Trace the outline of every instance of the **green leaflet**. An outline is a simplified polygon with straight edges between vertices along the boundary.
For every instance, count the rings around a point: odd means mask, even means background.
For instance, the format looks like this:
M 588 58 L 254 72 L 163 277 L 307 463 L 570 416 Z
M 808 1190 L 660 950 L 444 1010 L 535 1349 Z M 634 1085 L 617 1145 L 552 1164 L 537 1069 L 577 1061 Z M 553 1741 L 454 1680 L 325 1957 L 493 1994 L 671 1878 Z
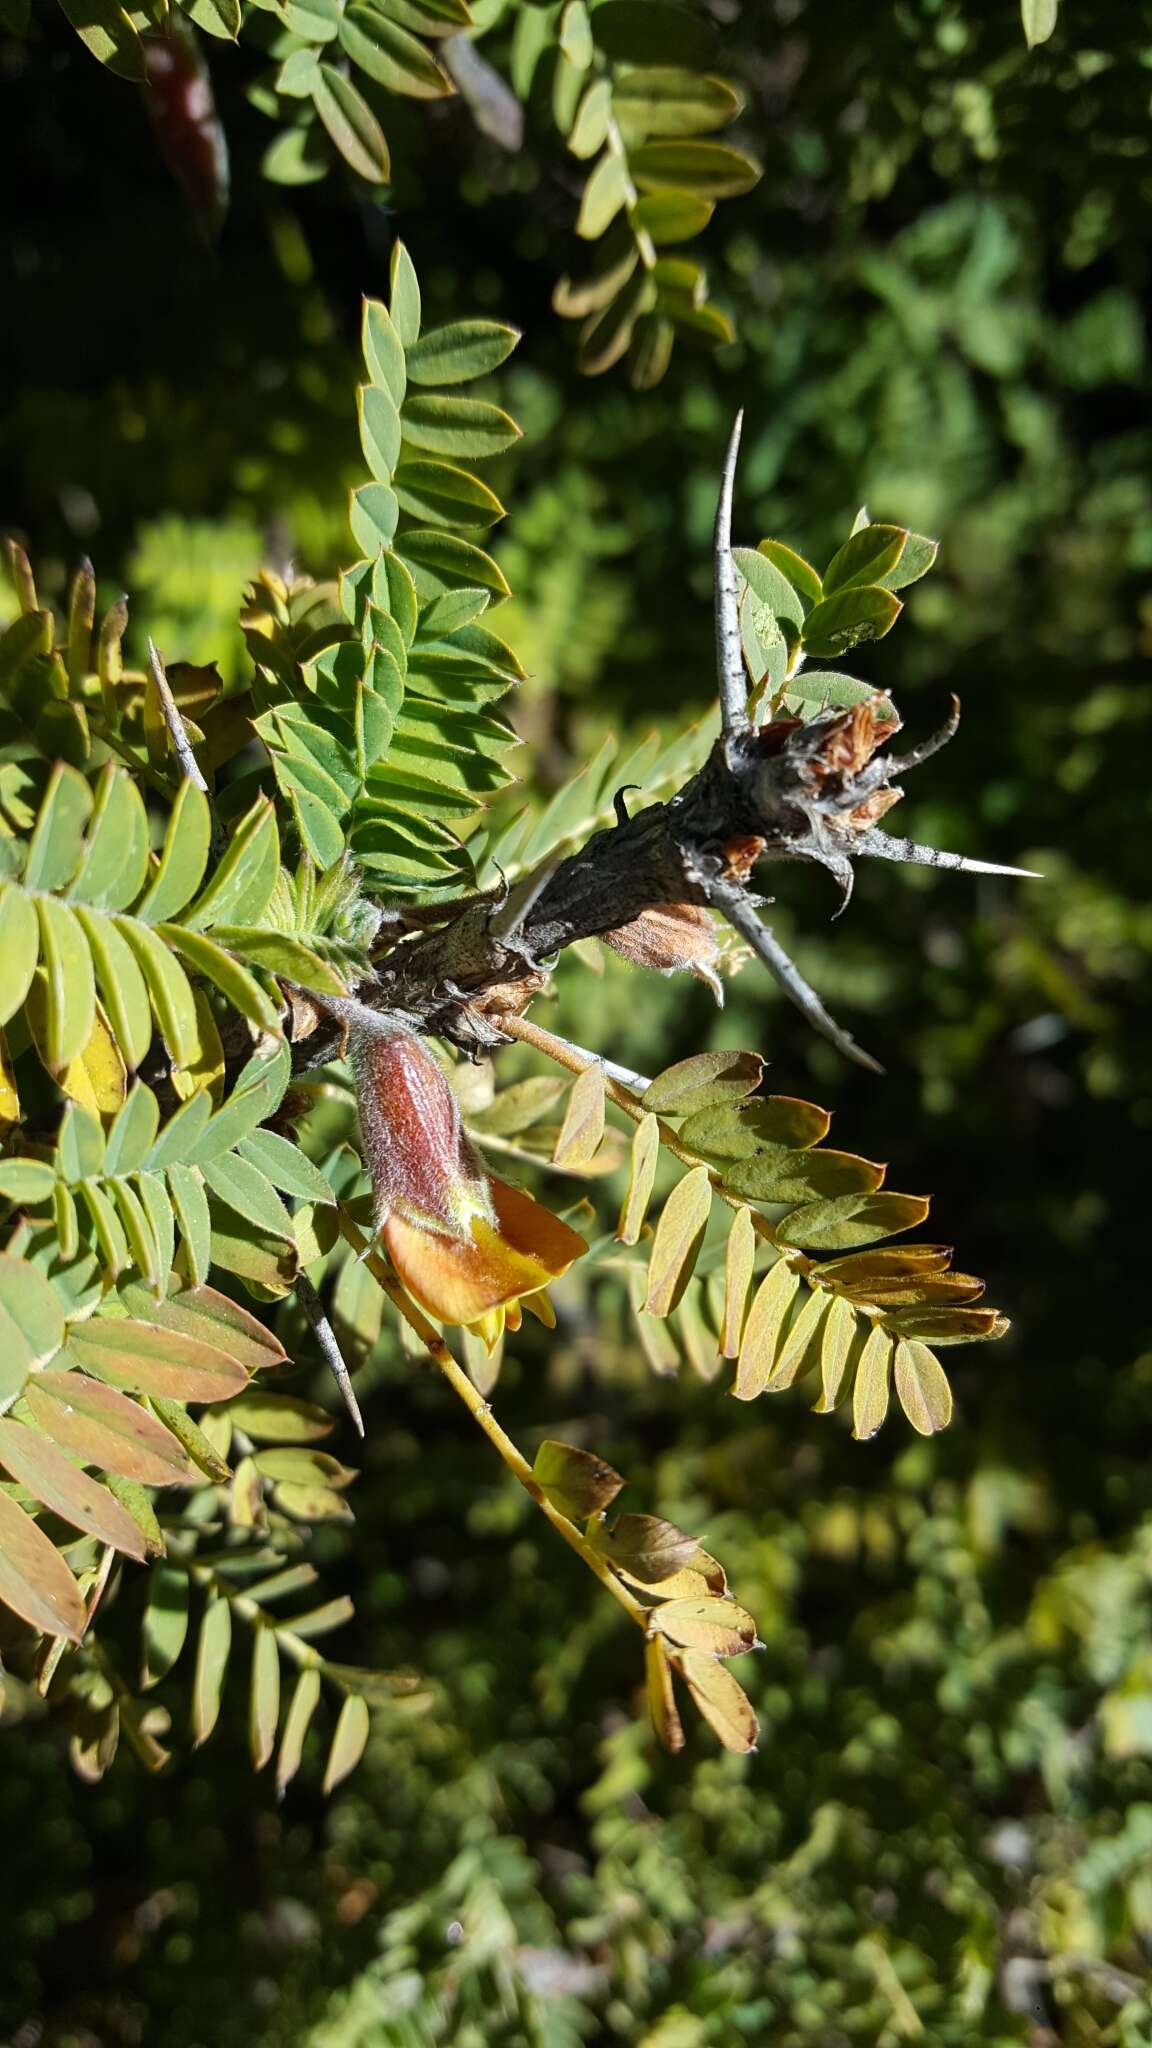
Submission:
M 385 138 L 370 108 L 352 81 L 331 65 L 320 64 L 312 102 L 332 141 L 352 170 L 369 182 L 385 183 L 390 175 L 390 156 Z
M 351 5 L 342 16 L 339 33 L 343 48 L 366 75 L 393 92 L 415 98 L 439 98 L 453 91 L 452 81 L 416 36 L 372 6 Z

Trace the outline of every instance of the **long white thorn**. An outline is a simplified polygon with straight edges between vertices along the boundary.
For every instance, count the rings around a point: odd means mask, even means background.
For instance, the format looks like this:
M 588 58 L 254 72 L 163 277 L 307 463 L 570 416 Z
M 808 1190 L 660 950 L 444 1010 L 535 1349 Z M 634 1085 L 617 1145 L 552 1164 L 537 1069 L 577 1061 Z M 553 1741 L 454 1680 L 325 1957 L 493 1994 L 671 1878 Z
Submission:
M 973 873 L 1029 879 L 1044 879 L 1039 872 L 1008 865 L 992 863 L 923 845 L 873 829 L 856 842 L 854 850 L 857 855 L 883 858 L 891 861 Z
M 149 668 L 159 700 L 163 717 L 183 776 L 194 784 L 203 794 L 208 794 L 208 785 L 196 758 L 182 718 L 170 687 L 164 663 L 150 637 L 147 642 Z
M 721 483 L 714 534 L 714 580 L 717 671 L 723 733 L 729 736 L 748 729 L 747 701 L 748 685 L 743 656 L 738 601 L 737 574 L 731 551 L 732 507 L 735 475 L 743 421 L 742 409 L 736 415 L 727 449 Z
M 768 927 L 761 922 L 746 894 L 737 884 L 715 882 L 710 887 L 710 900 L 766 966 L 784 992 L 813 1026 L 847 1058 L 877 1074 L 884 1071 L 880 1064 L 853 1040 L 849 1033 L 836 1023 Z

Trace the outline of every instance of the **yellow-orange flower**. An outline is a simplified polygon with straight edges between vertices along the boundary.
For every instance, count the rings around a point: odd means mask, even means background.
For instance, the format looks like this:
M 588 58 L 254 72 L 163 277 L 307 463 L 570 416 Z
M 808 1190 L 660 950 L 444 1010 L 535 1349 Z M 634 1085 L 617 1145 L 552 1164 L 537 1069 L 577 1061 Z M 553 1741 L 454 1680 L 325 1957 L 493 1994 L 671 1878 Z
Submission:
M 377 1230 L 400 1280 L 416 1302 L 440 1322 L 476 1326 L 491 1346 L 507 1320 L 518 1326 L 520 1302 L 550 1322 L 550 1305 L 533 1300 L 586 1249 L 585 1240 L 528 1194 L 487 1175 L 463 1131 L 457 1101 L 441 1068 L 418 1036 L 401 1026 L 390 1027 L 383 1022 L 380 1030 L 353 1032 L 351 1042 L 365 1155 L 375 1193 Z

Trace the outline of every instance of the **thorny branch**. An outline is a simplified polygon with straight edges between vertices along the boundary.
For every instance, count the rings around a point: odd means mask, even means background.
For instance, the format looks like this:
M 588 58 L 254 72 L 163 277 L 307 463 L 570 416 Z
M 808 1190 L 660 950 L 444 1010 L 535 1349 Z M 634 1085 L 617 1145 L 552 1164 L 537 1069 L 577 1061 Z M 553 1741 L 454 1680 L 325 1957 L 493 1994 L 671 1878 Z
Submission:
M 976 860 L 889 836 L 877 822 L 903 794 L 895 779 L 926 761 L 955 734 L 960 716 L 956 699 L 942 728 L 902 756 L 883 749 L 901 728 L 887 699 L 821 711 L 810 719 L 778 718 L 758 727 L 749 720 L 731 536 L 732 501 L 741 422 L 738 415 L 728 444 L 715 531 L 716 648 L 723 729 L 707 762 L 676 796 L 629 816 L 621 803 L 615 822 L 562 862 L 542 865 L 508 892 L 489 891 L 448 906 L 387 913 L 380 937 L 397 941 L 358 988 L 360 999 L 474 1055 L 505 1040 L 499 1016 L 520 1014 L 544 984 L 548 963 L 573 941 L 619 930 L 647 911 L 685 905 L 712 907 L 746 940 L 802 1014 L 847 1057 L 878 1072 L 878 1063 L 831 1017 L 760 916 L 748 879 L 760 863 L 803 860 L 824 866 L 838 883 L 844 908 L 851 894 L 854 861 L 864 856 L 980 873 L 1024 875 L 1024 870 Z M 332 1057 L 333 1031 L 323 1028 L 297 1049 L 301 1067 Z

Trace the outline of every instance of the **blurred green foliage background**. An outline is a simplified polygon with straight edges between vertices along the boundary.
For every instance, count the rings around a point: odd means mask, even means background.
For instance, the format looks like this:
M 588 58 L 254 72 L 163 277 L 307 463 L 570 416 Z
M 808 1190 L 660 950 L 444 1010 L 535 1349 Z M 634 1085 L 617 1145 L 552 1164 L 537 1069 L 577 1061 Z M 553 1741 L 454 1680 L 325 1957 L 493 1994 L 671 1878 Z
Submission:
M 748 408 L 736 526 L 826 557 L 858 506 L 942 537 L 941 566 L 866 665 L 921 734 L 961 695 L 961 736 L 918 780 L 897 828 L 969 853 L 1042 867 L 1042 886 L 870 868 L 840 925 L 821 876 L 784 873 L 778 927 L 824 995 L 889 1067 L 882 1083 L 848 1071 L 750 971 L 718 1019 L 704 990 L 566 962 L 548 1022 L 648 1073 L 710 1040 L 763 1048 L 775 1086 L 834 1106 L 837 1142 L 890 1162 L 899 1186 L 936 1189 L 935 1225 L 1016 1321 L 1005 1344 L 950 1356 L 960 1413 L 947 1436 L 921 1443 L 895 1423 L 867 1446 L 790 1398 L 739 1410 L 716 1386 L 654 1378 L 612 1293 L 552 1341 L 519 1341 L 498 1388 L 501 1414 L 518 1437 L 580 1429 L 664 1512 L 719 1551 L 768 1643 L 746 1682 L 766 1731 L 757 1757 L 719 1757 L 705 1733 L 670 1762 L 632 1714 L 634 1643 L 416 1363 L 385 1344 L 374 1361 L 355 1529 L 320 1532 L 327 1579 L 357 1596 L 356 1655 L 419 1666 L 436 1688 L 431 1712 L 380 1719 L 365 1764 L 329 1805 L 295 1786 L 283 1807 L 247 1770 L 240 1702 L 211 1747 L 147 1781 L 125 1755 L 96 1789 L 75 1782 L 51 1733 L 5 1727 L 0 1783 L 1 2025 L 16 2048 L 424 2048 L 424 2043 L 832 2048 L 911 2041 L 1133 2048 L 1152 2042 L 1152 1365 L 1144 1172 L 1152 1115 L 1148 1060 L 1152 468 L 1148 344 L 1152 8 L 1126 0 L 1065 8 L 1053 41 L 1030 53 L 1009 0 L 910 0 L 865 11 L 820 0 L 723 0 L 724 65 L 749 94 L 738 136 L 766 165 L 760 188 L 723 208 L 707 240 L 713 290 L 740 336 L 713 358 L 681 348 L 657 391 L 577 377 L 570 333 L 548 310 L 558 243 L 572 224 L 571 167 L 543 140 L 503 156 L 452 103 L 402 116 L 388 203 L 338 180 L 296 192 L 264 185 L 244 53 L 213 45 L 212 74 L 233 157 L 233 213 L 215 250 L 205 249 L 157 157 L 135 89 L 101 72 L 49 10 L 29 45 L 0 42 L 0 188 L 10 195 L 0 257 L 3 519 L 26 535 L 50 592 L 84 551 L 169 655 L 243 669 L 237 601 L 261 558 L 329 571 L 345 547 L 345 487 L 358 476 L 353 395 L 359 294 L 381 291 L 397 219 L 421 269 L 430 319 L 468 307 L 525 329 L 506 389 L 527 436 L 493 481 L 513 513 L 497 551 L 516 594 L 501 625 L 533 672 L 516 713 L 539 788 L 554 786 L 612 730 L 676 730 L 712 693 L 708 531 L 729 415 Z

